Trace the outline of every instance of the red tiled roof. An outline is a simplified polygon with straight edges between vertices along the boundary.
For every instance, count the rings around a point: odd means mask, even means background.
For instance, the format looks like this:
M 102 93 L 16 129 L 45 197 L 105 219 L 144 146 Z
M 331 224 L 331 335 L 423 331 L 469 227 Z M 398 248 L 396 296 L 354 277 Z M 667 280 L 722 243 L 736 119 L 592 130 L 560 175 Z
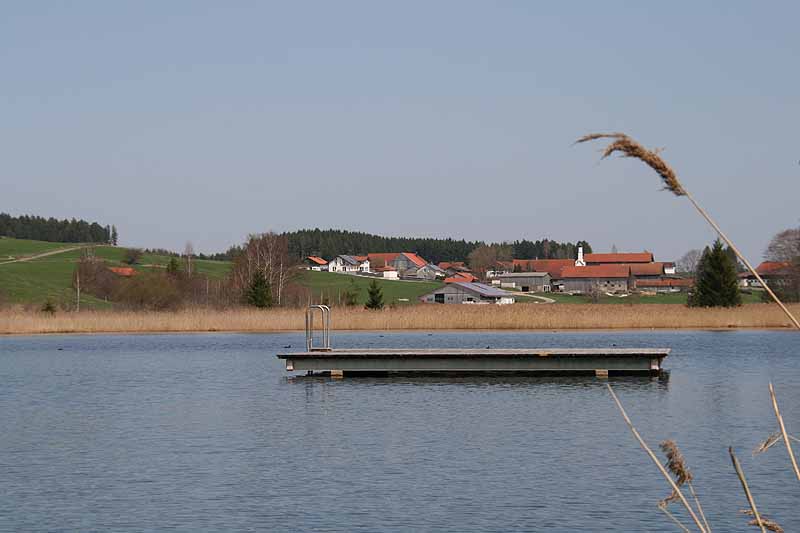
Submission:
M 403 252 L 403 255 L 413 262 L 417 267 L 424 267 L 427 263 L 426 261 L 415 253 Z
M 306 258 L 310 261 L 319 265 L 324 265 L 328 264 L 328 262 L 322 258 L 315 256 L 309 256 Z
M 669 279 L 647 280 L 636 280 L 636 287 L 691 287 L 694 283 L 694 279 L 683 278 L 681 279 Z
M 458 272 L 454 276 L 446 278 L 444 281 L 446 283 L 455 283 L 472 282 L 479 281 L 477 277 L 469 273 L 463 272 Z
M 654 260 L 652 252 L 642 252 L 640 253 L 593 253 L 585 254 L 584 258 L 587 265 L 591 263 L 650 263 Z
M 396 269 L 394 267 L 390 266 L 381 266 L 383 267 L 374 268 L 373 270 L 377 272 L 381 272 L 396 271 Z
M 574 266 L 564 267 L 561 273 L 561 278 L 590 278 L 594 279 L 601 278 L 627 278 L 630 273 L 630 267 L 626 265 L 608 264 L 604 265 L 599 265 L 579 267 Z
M 459 262 L 440 262 L 438 265 L 439 268 L 446 270 L 450 268 L 457 269 L 467 269 L 465 262 L 461 261 Z
M 400 253 L 371 253 L 367 255 L 371 263 L 381 263 L 388 264 L 394 261 L 399 254 Z
M 760 275 L 776 274 L 786 270 L 790 269 L 791 264 L 787 262 L 766 261 L 759 264 L 756 268 L 756 272 Z
M 120 276 L 126 277 L 130 277 L 135 275 L 136 273 L 135 269 L 131 267 L 107 267 L 110 271 Z
M 407 252 L 393 252 L 391 253 L 371 253 L 367 256 L 371 263 L 376 262 L 382 262 L 385 264 L 393 263 L 399 255 L 403 255 L 418 267 L 423 267 L 428 263 L 416 254 Z
M 650 275 L 663 275 L 664 273 L 665 263 L 657 262 L 651 263 L 635 263 L 628 265 L 631 269 L 632 274 L 639 276 Z
M 353 255 L 352 258 L 359 262 L 363 262 L 369 259 L 369 257 L 365 255 L 366 256 L 361 256 Z

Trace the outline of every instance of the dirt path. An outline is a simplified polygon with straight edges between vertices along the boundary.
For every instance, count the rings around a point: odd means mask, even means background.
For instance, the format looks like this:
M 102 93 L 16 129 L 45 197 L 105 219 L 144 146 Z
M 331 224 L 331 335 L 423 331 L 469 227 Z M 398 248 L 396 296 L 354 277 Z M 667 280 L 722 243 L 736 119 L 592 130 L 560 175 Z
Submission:
M 513 292 L 514 296 L 521 296 L 540 300 L 544 303 L 548 304 L 552 304 L 556 302 L 556 300 L 546 297 L 532 294 L 528 293 L 518 292 Z
M 20 258 L 2 262 L 0 262 L 0 266 L 7 264 L 13 263 L 24 262 L 59 254 L 81 249 L 85 246 L 79 246 L 73 247 L 65 248 L 54 250 Z

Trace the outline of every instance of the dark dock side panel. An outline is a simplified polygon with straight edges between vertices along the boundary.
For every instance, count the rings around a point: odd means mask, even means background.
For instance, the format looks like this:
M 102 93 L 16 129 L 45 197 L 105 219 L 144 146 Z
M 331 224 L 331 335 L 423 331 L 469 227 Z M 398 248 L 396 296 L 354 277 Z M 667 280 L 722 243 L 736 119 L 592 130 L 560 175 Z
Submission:
M 501 373 L 506 372 L 560 374 L 595 374 L 602 377 L 611 374 L 647 374 L 656 375 L 660 373 L 662 360 L 669 354 L 670 349 L 636 348 L 596 348 L 592 349 L 533 348 L 529 349 L 353 349 L 319 350 L 281 354 L 276 357 L 286 360 L 286 368 L 290 371 L 329 372 L 333 375 L 348 373 Z

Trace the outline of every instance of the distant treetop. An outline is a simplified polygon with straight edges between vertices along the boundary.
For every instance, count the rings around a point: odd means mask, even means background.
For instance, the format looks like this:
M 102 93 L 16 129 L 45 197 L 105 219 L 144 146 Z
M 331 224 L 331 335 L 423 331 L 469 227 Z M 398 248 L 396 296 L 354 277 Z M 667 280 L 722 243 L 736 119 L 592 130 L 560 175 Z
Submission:
M 0 213 L 0 235 L 13 238 L 55 242 L 97 243 L 112 243 L 112 226 L 103 226 L 96 222 L 88 222 L 84 220 L 70 219 L 58 220 L 52 217 L 48 218 L 37 216 L 25 215 L 14 217 L 6 213 Z
M 402 252 L 414 252 L 433 264 L 445 261 L 465 261 L 473 250 L 486 243 L 479 241 L 469 241 L 443 238 L 387 237 L 361 232 L 333 229 L 322 230 L 318 229 L 306 229 L 284 233 L 288 240 L 290 254 L 296 258 L 303 258 L 311 255 L 320 256 L 329 260 L 341 254 L 358 255 L 369 253 Z M 564 243 L 545 239 L 535 241 L 519 240 L 509 243 L 498 243 L 510 246 L 514 259 L 575 259 L 578 246 L 582 246 L 585 253 L 591 253 L 592 249 L 588 242 L 582 240 L 575 243 Z

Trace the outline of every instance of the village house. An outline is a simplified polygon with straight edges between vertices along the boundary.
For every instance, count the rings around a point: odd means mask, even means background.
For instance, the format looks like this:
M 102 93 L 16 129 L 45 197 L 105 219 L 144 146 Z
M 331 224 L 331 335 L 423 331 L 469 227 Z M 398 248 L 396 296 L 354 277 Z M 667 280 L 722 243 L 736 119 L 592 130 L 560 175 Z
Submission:
M 328 264 L 328 272 L 345 273 L 366 273 L 370 272 L 370 262 L 367 256 L 361 256 L 339 255 Z
M 461 272 L 471 272 L 471 271 L 462 260 L 461 262 L 441 262 L 437 265 L 440 269 L 444 270 L 447 276 L 449 277 Z
M 551 278 L 548 272 L 512 272 L 510 273 L 503 273 L 496 276 L 492 279 L 492 284 L 498 283 L 501 288 L 512 288 L 524 292 L 551 292 Z
M 429 263 L 424 266 L 417 269 L 415 277 L 418 279 L 432 280 L 443 279 L 447 278 L 447 273 L 436 265 Z
M 787 285 L 792 275 L 792 265 L 787 262 L 765 261 L 756 266 L 756 271 L 770 287 L 779 287 Z M 751 272 L 747 271 L 739 274 L 739 283 L 742 288 L 761 288 L 761 284 Z
M 308 256 L 304 261 L 306 265 L 307 270 L 318 271 L 328 271 L 328 262 L 324 259 L 320 257 L 316 256 Z
M 566 267 L 562 270 L 559 289 L 563 292 L 581 294 L 587 294 L 597 290 L 604 292 L 629 292 L 635 285 L 635 279 L 632 275 L 630 266 L 622 264 L 606 264 L 602 265 Z
M 667 293 L 671 293 L 688 291 L 694 285 L 694 280 L 686 278 L 675 278 L 673 279 L 637 279 L 635 283 L 636 289 L 645 292 Z
M 624 253 L 590 253 L 583 255 L 582 247 L 579 247 L 578 259 L 575 264 L 579 267 L 578 263 L 582 260 L 585 262 L 585 266 L 608 264 L 621 264 L 648 263 L 654 263 L 654 258 L 652 252 Z
M 431 292 L 420 297 L 419 300 L 424 303 L 461 304 L 495 304 L 500 305 L 513 304 L 515 300 L 513 294 L 481 283 L 474 283 L 458 282 L 456 283 L 448 283 L 441 287 Z
M 399 277 L 397 270 L 391 266 L 384 266 L 378 267 L 373 269 L 373 272 L 385 279 L 397 280 Z
M 418 271 L 428 265 L 428 262 L 415 253 L 405 252 L 393 252 L 391 253 L 370 253 L 367 257 L 374 268 L 385 266 L 392 266 L 398 273 L 399 277 L 404 278 L 409 278 L 435 279 L 436 277 L 431 268 L 423 271 L 422 276 L 418 276 Z M 431 276 L 430 278 L 426 278 L 426 276 Z
M 454 283 L 473 282 L 477 282 L 480 280 L 475 276 L 468 272 L 458 272 L 444 279 L 444 283 Z

